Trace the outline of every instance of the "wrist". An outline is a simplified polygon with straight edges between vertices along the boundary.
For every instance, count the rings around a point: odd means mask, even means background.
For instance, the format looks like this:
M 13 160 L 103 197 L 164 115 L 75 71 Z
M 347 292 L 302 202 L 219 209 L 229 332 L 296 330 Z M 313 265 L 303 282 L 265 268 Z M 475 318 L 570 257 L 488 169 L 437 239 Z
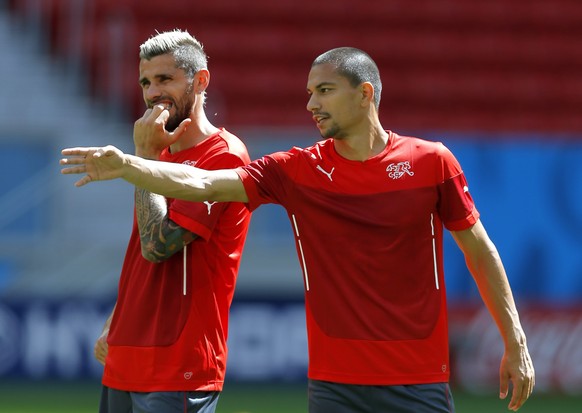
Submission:
M 527 347 L 527 343 L 525 334 L 521 328 L 519 328 L 509 337 L 504 337 L 505 345 L 506 349 L 513 350 L 517 351 L 525 347 Z
M 131 177 L 135 169 L 139 169 L 139 160 L 143 158 L 136 155 L 124 154 L 122 158 L 121 178 L 126 180 L 131 181 Z

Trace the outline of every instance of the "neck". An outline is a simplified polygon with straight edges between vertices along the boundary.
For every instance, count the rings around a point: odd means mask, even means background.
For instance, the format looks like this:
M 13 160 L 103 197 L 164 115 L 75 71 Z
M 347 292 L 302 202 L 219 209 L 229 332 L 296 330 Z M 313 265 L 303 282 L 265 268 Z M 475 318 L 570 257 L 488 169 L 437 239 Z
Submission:
M 379 123 L 369 125 L 371 126 L 355 134 L 350 135 L 340 139 L 334 137 L 334 146 L 337 152 L 343 157 L 349 160 L 360 161 L 364 161 L 381 153 L 385 148 L 388 142 L 389 135 L 382 127 Z
M 196 146 L 210 136 L 218 132 L 220 130 L 210 123 L 202 109 L 191 114 L 190 117 L 192 121 L 186 130 L 176 142 L 170 146 L 170 152 L 175 153 Z

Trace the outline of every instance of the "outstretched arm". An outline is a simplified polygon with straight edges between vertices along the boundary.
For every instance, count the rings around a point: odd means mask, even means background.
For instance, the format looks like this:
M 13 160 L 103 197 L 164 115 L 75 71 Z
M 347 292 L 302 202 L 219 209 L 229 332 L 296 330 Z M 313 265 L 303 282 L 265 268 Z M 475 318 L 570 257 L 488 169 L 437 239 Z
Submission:
M 505 343 L 505 349 L 500 368 L 500 397 L 504 399 L 508 395 L 509 381 L 513 384 L 512 396 L 508 408 L 517 411 L 525 402 L 532 393 L 535 382 L 535 376 L 533 364 L 529 354 L 525 334 L 520 323 L 519 317 L 507 277 L 497 250 L 487 234 L 481 222 L 477 221 L 475 225 L 469 229 L 462 231 L 452 232 L 453 237 L 463 252 L 466 260 L 467 266 L 474 278 L 482 298 L 497 325 Z
M 187 165 L 148 160 L 124 153 L 114 146 L 104 147 L 87 147 L 67 148 L 62 151 L 63 158 L 59 163 L 67 167 L 62 169 L 62 174 L 87 174 L 74 184 L 81 187 L 92 181 L 107 180 L 121 178 L 136 186 L 167 197 L 192 201 L 230 201 L 247 202 L 248 200 L 243 184 L 238 175 L 233 169 L 208 171 Z

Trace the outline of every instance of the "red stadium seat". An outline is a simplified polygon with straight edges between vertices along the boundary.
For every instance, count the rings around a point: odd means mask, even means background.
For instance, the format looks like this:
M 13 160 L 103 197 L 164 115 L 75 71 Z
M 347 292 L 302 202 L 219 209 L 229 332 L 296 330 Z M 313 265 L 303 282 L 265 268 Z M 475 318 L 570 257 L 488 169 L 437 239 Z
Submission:
M 222 122 L 228 125 L 305 126 L 311 122 L 305 108 L 305 81 L 312 59 L 327 49 L 340 46 L 354 46 L 368 51 L 378 64 L 385 84 L 381 111 L 387 122 L 405 128 L 447 129 L 562 130 L 582 130 L 582 124 L 577 113 L 580 104 L 582 56 L 579 40 L 582 30 L 582 3 L 578 0 L 532 0 L 472 2 L 419 0 L 369 0 L 361 2 L 350 0 L 326 0 L 298 4 L 296 0 L 223 0 L 211 2 L 193 2 L 189 0 L 164 0 L 164 8 L 153 2 L 134 0 L 87 0 L 83 38 L 83 57 L 91 79 L 91 91 L 102 99 L 108 83 L 124 79 L 119 89 L 133 111 L 132 117 L 141 115 L 143 108 L 140 91 L 135 82 L 138 45 L 156 32 L 176 28 L 187 29 L 205 45 L 212 74 L 209 101 L 216 100 Z M 71 0 L 46 0 L 43 7 L 53 29 L 54 51 L 66 50 L 68 36 L 66 18 Z M 22 9 L 25 0 L 10 0 L 13 10 Z M 112 67 L 120 68 L 121 74 L 112 73 Z M 124 34 L 115 36 L 115 29 Z M 112 54 L 116 49 L 121 55 Z

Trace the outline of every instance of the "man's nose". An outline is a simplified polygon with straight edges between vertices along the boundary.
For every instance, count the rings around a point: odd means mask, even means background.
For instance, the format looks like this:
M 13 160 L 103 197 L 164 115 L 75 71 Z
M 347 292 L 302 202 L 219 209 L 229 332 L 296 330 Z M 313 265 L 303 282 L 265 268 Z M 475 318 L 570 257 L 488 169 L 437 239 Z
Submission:
M 319 104 L 314 94 L 311 94 L 307 103 L 306 108 L 308 111 L 313 113 L 313 112 L 319 108 Z

